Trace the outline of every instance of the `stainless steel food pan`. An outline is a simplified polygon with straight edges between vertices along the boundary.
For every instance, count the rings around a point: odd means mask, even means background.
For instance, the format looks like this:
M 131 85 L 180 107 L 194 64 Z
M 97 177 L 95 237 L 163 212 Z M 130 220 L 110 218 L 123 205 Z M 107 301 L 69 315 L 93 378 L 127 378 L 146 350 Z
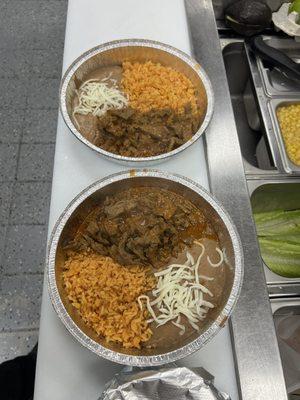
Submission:
M 271 115 L 272 122 L 274 130 L 274 132 L 278 145 L 282 161 L 283 167 L 286 172 L 290 174 L 300 174 L 300 166 L 293 163 L 290 159 L 286 150 L 283 137 L 282 136 L 280 127 L 276 113 L 278 106 L 285 106 L 293 104 L 300 104 L 300 98 L 298 99 L 288 98 L 290 99 L 273 99 L 269 101 L 268 108 Z
M 249 192 L 251 197 L 251 203 L 253 212 L 264 212 L 273 211 L 277 209 L 283 209 L 290 210 L 300 208 L 300 178 L 289 178 L 274 179 L 249 180 L 248 183 Z M 295 294 L 300 295 L 300 278 L 290 278 L 278 275 L 269 269 L 267 265 L 263 262 L 266 279 L 268 286 L 270 295 L 287 295 Z

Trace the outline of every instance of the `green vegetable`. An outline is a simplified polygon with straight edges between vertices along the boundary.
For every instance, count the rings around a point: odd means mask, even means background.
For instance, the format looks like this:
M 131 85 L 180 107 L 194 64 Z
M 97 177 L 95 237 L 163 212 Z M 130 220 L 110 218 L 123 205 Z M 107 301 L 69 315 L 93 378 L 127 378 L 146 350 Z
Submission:
M 300 24 L 300 0 L 295 0 L 290 4 L 289 9 L 289 15 L 291 12 L 295 12 L 299 15 L 296 18 L 296 23 L 299 24 Z
M 296 12 L 300 14 L 300 0 L 295 0 L 290 4 L 289 9 L 289 13 L 294 12 Z
M 293 235 L 279 235 L 271 236 L 272 240 L 276 241 L 280 241 L 285 242 L 288 244 L 299 244 L 300 246 L 300 234 L 295 234 Z
M 268 267 L 274 272 L 280 275 L 291 278 L 300 277 L 300 210 L 288 211 L 280 210 L 276 210 L 271 212 L 258 213 L 254 214 L 259 241 L 263 260 Z
M 295 234 L 300 234 L 300 210 L 290 211 L 277 210 L 275 211 L 255 214 L 254 217 L 256 224 L 257 231 L 259 236 L 277 235 L 288 234 L 286 235 Z

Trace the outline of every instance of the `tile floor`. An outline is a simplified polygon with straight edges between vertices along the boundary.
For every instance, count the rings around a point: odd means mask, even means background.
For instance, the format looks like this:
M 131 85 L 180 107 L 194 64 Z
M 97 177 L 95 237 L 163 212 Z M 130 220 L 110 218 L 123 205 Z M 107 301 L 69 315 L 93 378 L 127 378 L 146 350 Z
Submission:
M 27 353 L 37 341 L 47 228 L 58 106 L 58 92 L 62 62 L 67 0 L 0 0 L 0 118 L 1 122 L 0 133 L 0 362 L 20 354 Z

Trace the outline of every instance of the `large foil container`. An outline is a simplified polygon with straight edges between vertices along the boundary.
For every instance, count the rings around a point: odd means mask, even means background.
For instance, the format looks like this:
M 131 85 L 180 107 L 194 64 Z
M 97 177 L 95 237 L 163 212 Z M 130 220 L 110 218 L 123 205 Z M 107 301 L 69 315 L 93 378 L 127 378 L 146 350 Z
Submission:
M 209 79 L 203 68 L 191 57 L 179 50 L 171 46 L 159 42 L 139 39 L 133 39 L 129 40 L 120 40 L 111 42 L 95 47 L 83 54 L 73 62 L 66 72 L 62 80 L 60 94 L 60 109 L 65 122 L 72 133 L 83 143 L 101 155 L 122 164 L 132 165 L 137 167 L 142 166 L 150 166 L 159 163 L 172 157 L 184 150 L 194 143 L 205 131 L 212 117 L 214 99 L 212 87 Z M 197 100 L 200 107 L 206 110 L 202 116 L 199 128 L 192 138 L 179 147 L 169 152 L 154 156 L 148 157 L 127 157 L 109 152 L 93 144 L 82 135 L 77 128 L 72 115 L 73 111 L 73 103 L 76 91 L 84 81 L 87 76 L 100 67 L 117 65 L 121 65 L 124 60 L 135 62 L 145 62 L 150 60 L 154 62 L 171 67 L 184 74 L 190 79 L 197 91 Z
M 213 197 L 210 193 L 194 182 L 182 176 L 156 170 L 132 170 L 111 175 L 94 183 L 84 190 L 69 204 L 56 223 L 50 239 L 47 262 L 49 291 L 52 303 L 59 317 L 72 335 L 83 345 L 100 356 L 121 364 L 143 367 L 170 363 L 186 356 L 201 348 L 219 332 L 225 325 L 236 303 L 241 289 L 243 274 L 243 254 L 239 236 L 233 223 L 224 209 Z M 72 240 L 79 227 L 94 207 L 107 196 L 126 189 L 139 186 L 156 187 L 170 190 L 184 197 L 202 210 L 213 226 L 218 236 L 220 247 L 226 251 L 226 266 L 224 270 L 224 278 L 223 289 L 218 303 L 208 314 L 200 331 L 195 331 L 188 337 L 184 338 L 178 335 L 175 340 L 170 340 L 167 345 L 159 345 L 155 348 L 131 349 L 124 349 L 119 345 L 106 342 L 87 326 L 69 300 L 64 289 L 62 275 L 65 260 L 64 245 Z
M 202 400 L 231 400 L 228 395 L 219 391 L 214 385 L 214 377 L 202 368 L 195 368 L 177 367 L 175 366 L 156 369 L 139 369 L 135 368 L 130 370 L 125 369 L 118 374 L 107 384 L 106 388 L 98 400 L 118 400 L 122 399 L 131 400 Z

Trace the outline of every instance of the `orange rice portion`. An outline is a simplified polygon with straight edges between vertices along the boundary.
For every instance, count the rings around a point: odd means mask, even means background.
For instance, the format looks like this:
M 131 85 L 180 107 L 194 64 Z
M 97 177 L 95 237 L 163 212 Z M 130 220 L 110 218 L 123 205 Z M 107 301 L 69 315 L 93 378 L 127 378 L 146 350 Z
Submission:
M 129 104 L 132 108 L 141 112 L 147 112 L 154 109 L 168 109 L 170 108 L 179 113 L 183 113 L 186 107 L 190 106 L 193 113 L 197 113 L 198 109 L 197 104 L 195 88 L 190 80 L 183 74 L 169 67 L 164 66 L 158 63 L 149 62 L 141 63 L 122 62 L 123 72 L 121 84 L 122 89 L 129 97 Z
M 105 338 L 107 342 L 118 342 L 125 348 L 140 348 L 142 343 L 147 341 L 153 333 L 147 324 L 148 312 L 140 310 L 137 299 L 141 295 L 153 289 L 155 285 L 155 279 L 148 268 L 137 266 L 125 267 L 115 262 L 110 258 L 88 251 L 81 253 L 71 253 L 64 266 L 63 279 L 68 298 L 88 326 L 92 328 L 98 335 Z

